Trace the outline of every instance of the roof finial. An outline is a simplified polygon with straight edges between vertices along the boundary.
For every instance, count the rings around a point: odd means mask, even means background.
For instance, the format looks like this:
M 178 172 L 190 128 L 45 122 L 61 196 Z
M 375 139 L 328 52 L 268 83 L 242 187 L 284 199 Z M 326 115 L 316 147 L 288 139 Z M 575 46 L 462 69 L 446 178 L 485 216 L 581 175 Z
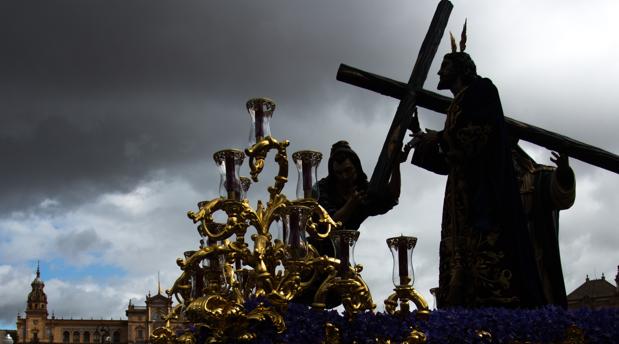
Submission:
M 39 278 L 40 278 L 40 260 L 37 260 L 37 266 L 36 277 Z
M 160 273 L 158 270 L 158 295 L 161 295 L 160 277 Z

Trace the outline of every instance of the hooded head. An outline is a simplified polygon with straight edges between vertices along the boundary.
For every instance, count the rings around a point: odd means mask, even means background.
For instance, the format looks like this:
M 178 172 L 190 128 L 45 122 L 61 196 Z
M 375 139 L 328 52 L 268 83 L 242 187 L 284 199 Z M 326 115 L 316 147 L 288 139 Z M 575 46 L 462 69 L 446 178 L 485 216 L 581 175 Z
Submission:
M 367 184 L 367 176 L 363 171 L 359 157 L 352 149 L 347 141 L 342 140 L 332 144 L 330 155 L 328 162 L 328 168 L 329 178 L 331 183 L 349 183 L 357 187 L 365 187 Z

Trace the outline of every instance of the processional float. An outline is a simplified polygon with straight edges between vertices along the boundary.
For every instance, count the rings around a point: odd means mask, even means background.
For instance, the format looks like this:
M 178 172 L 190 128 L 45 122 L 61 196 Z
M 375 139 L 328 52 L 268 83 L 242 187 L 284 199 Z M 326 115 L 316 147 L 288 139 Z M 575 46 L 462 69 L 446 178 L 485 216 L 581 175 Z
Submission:
M 280 333 L 286 330 L 284 318 L 287 306 L 311 286 L 318 286 L 309 305 L 316 310 L 325 310 L 327 293 L 339 296 L 348 318 L 354 318 L 359 312 L 372 311 L 375 307 L 369 288 L 360 275 L 363 266 L 355 263 L 354 250 L 359 231 L 343 229 L 340 223 L 334 221 L 316 199 L 317 169 L 322 157 L 320 152 L 304 150 L 293 153 L 292 158 L 299 172 L 295 200 L 290 200 L 281 192 L 288 179 L 288 140 L 279 141 L 271 135 L 270 122 L 276 106 L 272 100 L 265 98 L 253 98 L 246 103 L 251 119 L 249 147 L 245 150 L 231 149 L 220 150 L 212 155 L 220 171 L 219 196 L 213 200 L 198 202 L 198 212 L 189 211 L 187 215 L 196 224 L 201 240 L 199 249 L 185 252 L 183 257 L 176 261 L 182 273 L 166 293 L 179 303 L 165 316 L 166 326 L 155 330 L 151 338 L 154 343 L 197 343 L 199 333 L 207 337 L 200 340 L 210 343 L 251 340 L 257 335 L 250 329 L 257 323 L 266 323 Z M 429 313 L 428 304 L 413 287 L 414 277 L 412 255 L 417 239 L 413 237 L 400 236 L 386 240 L 394 259 L 393 277 L 395 292 L 385 300 L 385 311 L 393 315 L 405 315 L 410 311 L 408 302 L 414 303 L 419 317 L 426 318 Z M 266 204 L 259 200 L 256 207 L 252 208 L 247 197 L 251 179 L 240 176 L 240 169 L 247 156 L 251 178 L 256 183 L 265 165 L 267 154 L 275 150 L 274 162 L 279 166 L 274 185 L 268 187 L 269 198 Z M 316 240 L 331 240 L 337 249 L 336 257 L 321 255 L 308 241 L 308 236 Z M 197 330 L 178 334 L 171 328 L 171 321 L 184 321 Z M 225 213 L 226 220 L 220 223 L 214 219 L 217 212 Z M 246 235 L 252 226 L 255 233 L 250 236 L 252 246 L 246 240 Z M 413 330 L 410 335 L 419 339 L 424 334 Z M 326 332 L 334 331 L 332 326 L 327 326 Z

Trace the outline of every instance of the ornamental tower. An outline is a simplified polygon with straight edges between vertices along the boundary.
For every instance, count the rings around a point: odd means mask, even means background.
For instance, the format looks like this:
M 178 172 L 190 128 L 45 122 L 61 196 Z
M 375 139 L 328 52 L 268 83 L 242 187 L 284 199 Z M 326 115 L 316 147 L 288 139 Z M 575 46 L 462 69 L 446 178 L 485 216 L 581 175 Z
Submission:
M 46 331 L 46 326 L 48 314 L 47 307 L 47 297 L 44 291 L 44 283 L 41 278 L 39 264 L 37 264 L 36 276 L 31 285 L 32 289 L 27 298 L 26 317 L 21 319 L 18 316 L 18 322 L 17 327 L 20 338 L 20 342 L 37 343 L 49 339 Z
M 44 291 L 44 283 L 40 277 L 40 271 L 39 264 L 37 264 L 37 268 L 36 275 L 35 279 L 31 282 L 32 291 L 28 294 L 26 314 L 29 317 L 41 317 L 46 319 L 48 315 L 47 308 L 47 299 L 46 295 Z

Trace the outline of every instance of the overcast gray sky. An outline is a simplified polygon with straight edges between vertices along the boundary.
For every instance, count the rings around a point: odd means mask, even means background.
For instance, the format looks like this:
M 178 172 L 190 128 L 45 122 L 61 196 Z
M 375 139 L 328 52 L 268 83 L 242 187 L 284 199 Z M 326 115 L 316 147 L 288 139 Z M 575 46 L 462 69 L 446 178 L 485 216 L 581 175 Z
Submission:
M 278 103 L 272 124 L 273 137 L 292 141 L 288 152 L 312 148 L 327 154 L 332 143 L 345 138 L 361 156 L 366 173 L 371 173 L 397 105 L 397 101 L 335 80 L 340 62 L 406 82 L 438 1 L 59 1 L 1 2 L 0 7 L 0 298 L 0 327 L 14 327 L 16 314 L 23 311 L 38 259 L 41 263 L 50 309 L 59 317 L 122 317 L 130 298 L 139 305 L 148 291 L 155 292 L 159 270 L 163 287 L 169 287 L 180 274 L 174 259 L 198 245 L 199 235 L 185 213 L 196 208 L 196 202 L 217 197 L 218 177 L 211 153 L 224 148 L 245 148 L 249 131 L 249 117 L 243 106 L 248 98 L 265 95 Z M 619 30 L 617 1 L 477 1 L 455 1 L 448 28 L 457 36 L 468 17 L 468 51 L 476 61 L 480 75 L 490 77 L 499 89 L 506 115 L 560 133 L 615 153 L 619 151 L 618 139 Z M 403 183 L 400 204 L 388 214 L 363 223 L 355 260 L 365 266 L 363 274 L 380 309 L 391 290 L 391 258 L 384 239 L 403 233 L 420 238 L 413 256 L 417 280 L 415 286 L 429 299 L 429 289 L 437 285 L 440 218 L 445 179 L 407 164 L 402 165 Z M 577 178 L 577 199 L 574 207 L 561 213 L 561 243 L 563 267 L 568 293 L 584 282 L 585 276 L 614 278 L 619 261 L 616 212 L 619 207 L 618 175 L 571 159 Z M 435 91 L 440 57 L 450 49 L 445 36 L 424 87 Z M 261 183 L 252 186 L 251 203 L 267 198 L 266 188 L 271 182 L 269 166 Z M 441 128 L 444 116 L 429 111 L 421 111 L 422 127 Z M 550 151 L 525 143 L 525 148 L 540 162 L 549 164 Z M 286 194 L 293 199 L 297 176 L 292 169 Z M 326 160 L 318 174 L 326 176 Z

